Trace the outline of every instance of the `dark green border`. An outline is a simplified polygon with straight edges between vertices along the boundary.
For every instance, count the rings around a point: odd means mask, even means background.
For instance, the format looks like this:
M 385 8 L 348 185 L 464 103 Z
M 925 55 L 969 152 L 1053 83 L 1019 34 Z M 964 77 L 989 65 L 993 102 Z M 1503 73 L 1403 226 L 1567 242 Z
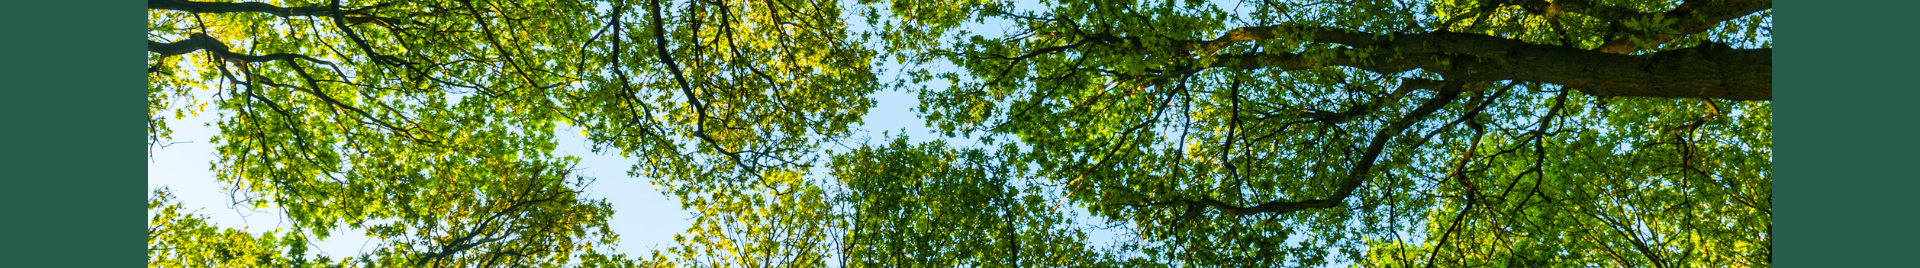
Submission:
M 1780 1 L 1777 12 L 1776 93 L 1776 139 L 1775 222 L 1779 231 L 1774 243 L 1778 267 L 1912 267 L 1914 251 L 1920 248 L 1920 208 L 1920 175 L 1915 175 L 1920 164 L 1914 156 L 1920 149 L 1920 90 L 1920 55 L 1914 48 L 1920 46 L 1913 27 L 1920 3 L 1909 1 L 1860 1 L 1844 3 L 1829 1 Z
M 145 201 L 144 61 L 140 37 L 145 18 L 144 7 L 133 1 L 17 1 L 0 8 L 0 37 L 0 107 L 0 166 L 0 228 L 0 267 L 144 267 Z

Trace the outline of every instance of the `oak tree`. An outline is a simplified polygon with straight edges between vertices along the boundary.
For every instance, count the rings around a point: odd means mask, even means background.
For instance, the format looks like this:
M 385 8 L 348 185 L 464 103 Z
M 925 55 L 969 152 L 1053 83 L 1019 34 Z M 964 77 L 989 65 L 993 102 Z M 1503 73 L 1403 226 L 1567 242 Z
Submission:
M 1726 0 L 1650 1 L 1352 1 L 1051 1 L 1034 11 L 983 1 L 977 7 L 943 11 L 952 17 L 905 17 L 901 29 L 952 27 L 965 19 L 1002 19 L 1015 31 L 1005 36 L 950 34 L 944 47 L 898 55 L 960 66 L 960 71 L 925 75 L 957 82 L 954 87 L 921 92 L 926 118 L 949 136 L 1007 137 L 1028 148 L 1019 159 L 1038 168 L 1034 178 L 1055 183 L 1074 204 L 1149 241 L 1119 247 L 1176 266 L 1314 266 L 1345 262 L 1363 266 L 1768 266 L 1770 258 L 1770 103 L 1771 94 L 1770 1 Z M 915 14 L 911 4 L 893 8 L 894 14 Z M 939 40 L 901 38 L 896 43 Z
M 864 97 L 876 87 L 865 60 L 872 54 L 851 42 L 839 21 L 838 6 L 795 3 L 739 3 L 636 1 L 289 1 L 250 2 L 151 0 L 149 6 L 150 137 L 157 142 L 171 135 L 166 118 L 211 111 L 219 114 L 214 171 L 245 206 L 283 208 L 291 226 L 285 235 L 292 246 L 342 228 L 364 232 L 387 243 L 370 254 L 341 259 L 350 266 L 552 266 L 591 254 L 616 239 L 605 227 L 612 210 L 605 202 L 579 196 L 587 179 L 569 175 L 576 159 L 551 155 L 558 125 L 578 126 L 594 144 L 641 160 L 634 173 L 668 183 L 743 184 L 808 162 L 814 143 L 843 135 L 871 103 Z M 172 231 L 149 239 L 154 266 L 186 265 L 159 248 L 221 246 L 163 241 L 198 241 Z M 187 222 L 154 226 L 202 227 Z

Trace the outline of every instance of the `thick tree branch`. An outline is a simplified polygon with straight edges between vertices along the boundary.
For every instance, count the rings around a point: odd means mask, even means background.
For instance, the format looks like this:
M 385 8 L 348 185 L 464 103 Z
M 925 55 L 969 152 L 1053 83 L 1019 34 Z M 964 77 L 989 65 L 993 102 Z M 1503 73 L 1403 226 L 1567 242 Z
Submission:
M 1534 14 L 1549 15 L 1564 13 L 1576 13 L 1603 20 L 1617 22 L 1627 21 L 1650 22 L 1656 18 L 1673 22 L 1664 29 L 1672 31 L 1663 32 L 1615 30 L 1627 35 L 1610 40 L 1595 50 L 1606 53 L 1619 54 L 1628 54 L 1639 48 L 1632 38 L 1641 39 L 1640 43 L 1655 44 L 1667 42 L 1685 35 L 1707 31 L 1722 22 L 1742 17 L 1771 8 L 1771 0 L 1689 0 L 1670 11 L 1661 13 L 1645 13 L 1622 7 L 1599 5 L 1586 0 L 1511 0 L 1497 4 L 1519 6 Z M 1240 42 L 1282 38 L 1298 38 L 1324 43 L 1334 43 L 1358 46 L 1395 40 L 1404 35 L 1379 35 L 1335 28 L 1290 23 L 1285 24 L 1236 28 L 1212 40 L 1203 41 L 1193 40 L 1175 41 L 1176 45 L 1199 54 L 1210 54 Z M 1110 36 L 1099 36 L 1104 39 L 1119 40 Z
M 149 40 L 148 51 L 164 56 L 180 55 L 197 51 L 205 50 L 214 55 L 224 59 L 252 63 L 294 59 L 302 59 L 325 64 L 332 64 L 326 61 L 299 54 L 287 53 L 278 53 L 263 55 L 250 55 L 232 52 L 226 44 L 205 34 L 196 33 L 191 35 L 188 39 L 167 43 Z
M 345 36 L 377 62 L 393 65 L 408 65 L 412 64 L 392 56 L 376 53 L 370 45 L 348 26 L 369 22 L 394 23 L 408 21 L 370 15 L 367 10 L 383 7 L 398 2 L 392 2 L 351 9 L 342 9 L 337 0 L 327 6 L 305 7 L 284 7 L 258 2 L 234 3 L 199 2 L 180 0 L 149 0 L 149 9 L 181 11 L 195 13 L 267 13 L 282 17 L 297 16 L 331 18 Z
M 195 13 L 247 13 L 252 12 L 273 14 L 280 17 L 293 16 L 328 16 L 332 15 L 332 10 L 324 7 L 283 7 L 261 2 L 228 3 L 206 2 L 199 2 L 180 0 L 149 0 L 149 9 L 171 10 Z
M 1252 69 L 1266 68 L 1299 69 L 1327 66 L 1347 66 L 1380 73 L 1395 73 L 1418 69 L 1441 74 L 1451 81 L 1465 82 L 1515 80 L 1557 84 L 1578 89 L 1589 95 L 1604 97 L 1624 96 L 1631 97 L 1706 98 L 1736 100 L 1771 100 L 1771 48 L 1735 49 L 1722 44 L 1708 43 L 1696 47 L 1658 52 L 1645 55 L 1623 55 L 1558 46 L 1534 44 L 1486 35 L 1444 32 L 1413 34 L 1378 35 L 1320 29 L 1311 37 L 1313 41 L 1344 44 L 1355 47 L 1334 52 L 1332 57 L 1317 58 L 1294 53 L 1266 52 L 1220 55 L 1220 60 L 1209 67 Z M 1469 55 L 1463 59 L 1448 55 Z
M 363 23 L 373 21 L 397 21 L 391 19 L 368 15 L 355 10 L 342 11 L 329 7 L 283 7 L 261 2 L 228 3 L 210 2 L 198 2 L 182 0 L 149 0 L 149 9 L 182 11 L 193 13 L 267 13 L 282 17 L 298 16 L 307 17 L 327 17 L 337 15 L 355 15 L 347 18 L 350 23 Z
M 1294 23 L 1236 28 L 1212 40 L 1178 40 L 1173 44 L 1191 54 L 1211 55 L 1240 42 L 1285 38 L 1350 46 L 1329 57 L 1308 57 L 1297 53 L 1269 52 L 1217 55 L 1221 60 L 1208 67 L 1301 69 L 1326 66 L 1347 66 L 1380 73 L 1395 73 L 1418 69 L 1440 73 L 1452 81 L 1469 82 L 1511 80 L 1551 83 L 1575 88 L 1594 96 L 1662 97 L 1743 100 L 1771 100 L 1771 49 L 1737 49 L 1711 42 L 1690 48 L 1656 52 L 1644 55 L 1625 55 L 1641 48 L 1636 44 L 1656 44 L 1710 29 L 1722 22 L 1772 8 L 1770 0 L 1690 0 L 1665 13 L 1644 13 L 1621 7 L 1597 5 L 1587 0 L 1546 1 L 1538 0 L 1514 0 L 1496 4 L 1520 6 L 1537 14 L 1575 13 L 1612 21 L 1650 21 L 1656 17 L 1672 23 L 1658 31 L 1632 31 L 1593 50 L 1530 43 L 1488 35 L 1445 32 L 1405 34 L 1378 34 Z M 1118 42 L 1132 39 L 1107 35 L 1094 35 L 1088 39 Z M 1450 62 L 1455 54 L 1472 55 L 1469 61 Z

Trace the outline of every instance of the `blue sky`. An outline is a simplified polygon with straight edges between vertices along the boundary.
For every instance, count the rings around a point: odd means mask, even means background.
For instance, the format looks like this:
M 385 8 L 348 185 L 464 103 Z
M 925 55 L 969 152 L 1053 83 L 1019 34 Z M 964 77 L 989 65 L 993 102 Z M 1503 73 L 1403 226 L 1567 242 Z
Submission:
M 661 193 L 645 178 L 630 177 L 625 172 L 636 162 L 611 152 L 595 155 L 577 129 L 563 127 L 555 131 L 558 145 L 553 154 L 580 157 L 578 175 L 597 178 L 587 191 L 589 198 L 605 198 L 616 211 L 609 224 L 621 239 L 616 251 L 641 256 L 652 249 L 665 249 L 673 244 L 672 237 L 688 228 L 690 214 L 680 208 L 678 202 Z M 149 190 L 168 187 L 186 207 L 208 217 L 218 226 L 241 229 L 254 233 L 286 228 L 277 209 L 254 210 L 244 206 L 231 206 L 232 200 L 209 168 L 216 156 L 209 138 L 218 132 L 217 128 L 204 126 L 216 119 L 212 112 L 168 122 L 174 131 L 174 144 L 154 147 L 147 168 Z M 854 134 L 850 147 L 869 137 L 882 142 L 882 132 L 894 134 L 907 133 L 922 142 L 933 136 L 911 109 L 919 104 L 912 92 L 882 91 L 872 95 L 878 103 L 866 116 L 865 133 Z M 314 249 L 331 256 L 351 256 L 376 247 L 378 243 L 356 231 L 335 230 L 336 236 L 315 243 Z M 196 98 L 209 100 L 211 92 L 203 91 Z
M 577 128 L 563 126 L 554 133 L 558 143 L 554 154 L 581 158 L 576 175 L 596 178 L 587 191 L 588 198 L 605 198 L 617 211 L 608 224 L 621 239 L 614 251 L 642 256 L 655 249 L 664 250 L 673 245 L 673 236 L 689 228 L 691 215 L 650 183 L 649 179 L 631 177 L 625 172 L 637 161 L 624 158 L 611 151 L 595 155 Z M 207 217 L 216 226 L 239 229 L 258 234 L 268 231 L 289 229 L 282 221 L 283 214 L 276 208 L 256 210 L 243 205 L 232 206 L 232 198 L 209 169 L 216 156 L 210 139 L 219 129 L 206 125 L 218 119 L 214 110 L 177 120 L 168 118 L 174 144 L 152 147 L 148 170 L 148 191 L 165 187 L 171 190 L 186 209 Z M 945 138 L 933 133 L 913 109 L 919 105 L 917 93 L 902 91 L 879 91 L 870 96 L 878 103 L 864 117 L 864 126 L 839 144 L 823 144 L 823 148 L 857 147 L 864 142 L 885 142 L 893 136 L 905 134 L 911 142 L 924 142 L 936 139 L 945 140 L 952 147 L 980 147 L 978 140 L 966 138 Z M 323 254 L 335 257 L 354 256 L 377 248 L 381 242 L 364 235 L 360 230 L 332 230 L 334 237 L 313 242 L 311 254 Z M 1063 207 L 1089 236 L 1095 246 L 1123 240 L 1116 232 L 1094 228 L 1101 222 L 1088 216 L 1083 208 Z M 1011 29 L 1006 21 L 996 19 L 966 27 L 970 32 L 986 36 L 998 36 Z M 902 66 L 887 61 L 879 78 L 886 82 L 898 78 Z M 940 90 L 950 86 L 943 79 L 935 79 L 923 84 L 927 89 Z M 930 66 L 903 66 L 907 68 L 929 68 L 936 72 L 955 69 L 946 63 Z M 194 98 L 201 100 L 212 100 L 212 91 L 197 91 Z M 851 30 L 859 31 L 869 29 L 857 19 L 851 19 Z M 1018 8 L 1033 9 L 1039 6 L 1034 1 L 1019 1 Z
M 645 178 L 629 177 L 626 172 L 637 161 L 624 158 L 612 151 L 595 154 L 577 129 L 563 126 L 555 132 L 558 144 L 553 154 L 574 156 L 582 159 L 575 174 L 596 179 L 587 191 L 588 198 L 605 198 L 616 211 L 609 224 L 621 240 L 615 251 L 643 256 L 652 249 L 665 249 L 673 244 L 672 236 L 688 229 L 691 215 L 680 207 L 678 202 L 663 194 Z M 289 229 L 282 222 L 282 213 L 276 208 L 255 210 L 245 206 L 234 206 L 226 189 L 214 179 L 214 174 L 209 168 L 217 156 L 209 140 L 219 129 L 205 125 L 217 120 L 215 113 L 208 111 L 198 115 L 167 122 L 173 131 L 172 144 L 165 146 L 153 146 L 147 170 L 149 191 L 167 187 L 186 208 L 206 217 L 217 226 L 240 229 L 256 234 L 277 229 Z M 933 137 L 912 109 L 919 104 L 914 92 L 882 91 L 871 95 L 878 103 L 865 117 L 864 133 L 855 133 L 843 144 L 853 147 L 866 140 L 885 142 L 886 134 L 898 135 L 905 133 L 916 141 L 926 141 Z M 334 229 L 335 236 L 314 243 L 315 253 L 338 257 L 351 256 L 377 248 L 380 243 L 358 231 Z M 889 72 L 880 74 L 882 79 L 894 79 L 899 66 L 888 66 Z M 212 91 L 197 91 L 194 97 L 200 100 L 212 100 Z M 976 144 L 969 141 L 949 140 L 955 147 Z M 947 86 L 941 82 L 928 84 L 929 88 L 938 89 Z M 976 31 L 984 34 L 998 31 Z
M 665 249 L 673 245 L 672 237 L 688 229 L 690 214 L 652 185 L 649 179 L 630 177 L 626 172 L 636 161 L 618 156 L 616 152 L 594 154 L 577 129 L 562 126 L 555 134 L 558 144 L 554 154 L 573 156 L 582 159 L 575 174 L 596 179 L 587 191 L 588 198 L 605 198 L 616 210 L 609 226 L 622 238 L 615 252 L 643 255 L 654 249 Z M 216 119 L 210 112 L 169 122 L 174 131 L 173 140 L 181 143 L 153 148 L 148 170 L 148 189 L 170 188 L 187 208 L 207 217 L 216 225 L 258 233 L 285 227 L 281 222 L 282 215 L 275 209 L 253 210 L 243 206 L 231 206 L 231 199 L 208 168 L 216 156 L 209 138 L 219 130 L 204 125 Z M 871 95 L 878 104 L 865 115 L 863 128 L 841 144 L 857 147 L 863 141 L 885 142 L 889 135 L 907 134 L 914 143 L 944 138 L 954 147 L 972 147 L 979 143 L 971 139 L 945 138 L 932 134 L 913 110 L 919 103 L 914 92 L 882 91 Z M 314 243 L 315 252 L 337 257 L 352 256 L 375 248 L 379 245 L 358 231 L 334 230 L 336 236 Z M 1071 213 L 1096 246 L 1113 242 L 1135 242 L 1134 238 L 1109 230 L 1094 228 L 1102 222 L 1088 216 L 1083 209 L 1068 206 L 1064 212 Z M 997 36 L 1005 31 L 1008 23 L 996 20 L 968 27 L 971 32 L 987 36 Z M 900 66 L 889 64 L 879 76 L 884 80 L 895 79 Z M 927 88 L 937 90 L 947 87 L 945 81 L 936 79 L 926 84 Z M 1020 9 L 1032 9 L 1038 7 L 1032 1 L 1021 1 Z M 196 98 L 203 100 L 211 99 L 211 92 L 202 90 Z M 952 70 L 952 65 L 926 66 L 935 70 Z M 852 19 L 854 31 L 865 30 L 866 26 Z

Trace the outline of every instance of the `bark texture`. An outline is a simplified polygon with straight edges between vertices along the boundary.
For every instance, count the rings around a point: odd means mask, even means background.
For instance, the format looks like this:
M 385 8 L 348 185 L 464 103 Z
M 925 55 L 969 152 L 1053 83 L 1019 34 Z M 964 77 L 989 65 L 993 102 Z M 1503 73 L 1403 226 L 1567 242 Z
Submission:
M 1300 69 L 1324 66 L 1348 66 L 1381 73 L 1395 73 L 1419 69 L 1440 74 L 1450 81 L 1466 82 L 1512 80 L 1559 84 L 1598 97 L 1637 97 L 1704 98 L 1735 100 L 1771 100 L 1771 48 L 1735 49 L 1722 44 L 1708 43 L 1690 48 L 1657 52 L 1644 55 L 1625 55 L 1553 45 L 1543 45 L 1485 35 L 1446 32 L 1380 35 L 1314 27 L 1269 26 L 1236 30 L 1219 39 L 1189 45 L 1196 52 L 1210 52 L 1225 48 L 1227 43 L 1278 37 L 1289 31 L 1304 32 L 1312 41 L 1343 44 L 1353 47 L 1332 52 L 1334 56 L 1319 58 L 1293 53 L 1262 52 L 1220 55 L 1222 60 L 1210 67 L 1249 69 L 1267 68 Z
M 266 3 L 254 2 L 231 3 L 209 2 L 200 2 L 180 0 L 149 0 L 149 10 L 167 10 L 206 14 L 229 13 L 266 13 L 281 17 L 297 16 L 302 17 L 333 17 L 337 15 L 353 24 L 375 21 L 401 21 L 367 14 L 365 10 L 392 4 L 392 2 L 358 9 L 343 9 L 331 6 L 321 7 L 283 7 Z
M 328 62 L 303 55 L 290 53 L 278 53 L 263 55 L 251 55 L 233 52 L 222 42 L 208 35 L 200 33 L 191 34 L 187 39 L 166 43 L 149 40 L 148 51 L 164 56 L 180 55 L 202 50 L 206 50 L 214 55 L 224 59 L 243 62 L 265 62 L 279 60 L 302 59 L 320 63 L 328 63 Z

